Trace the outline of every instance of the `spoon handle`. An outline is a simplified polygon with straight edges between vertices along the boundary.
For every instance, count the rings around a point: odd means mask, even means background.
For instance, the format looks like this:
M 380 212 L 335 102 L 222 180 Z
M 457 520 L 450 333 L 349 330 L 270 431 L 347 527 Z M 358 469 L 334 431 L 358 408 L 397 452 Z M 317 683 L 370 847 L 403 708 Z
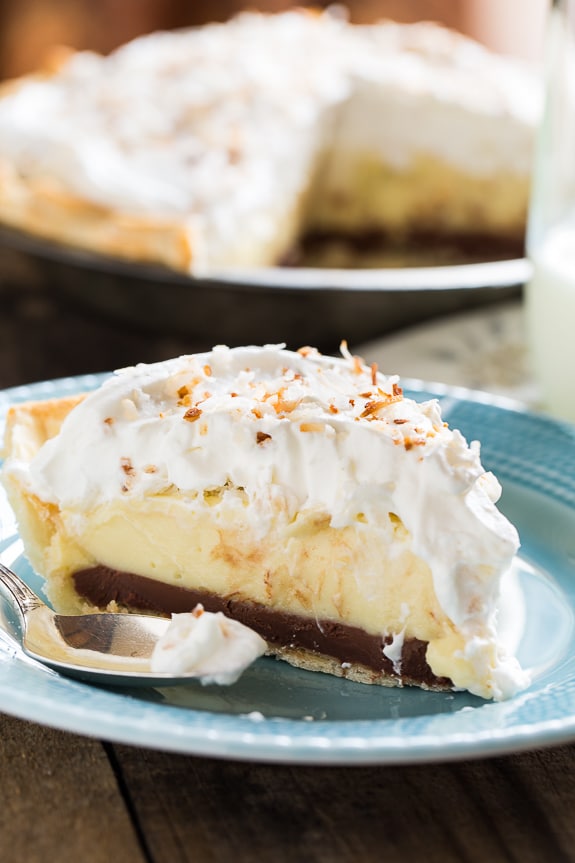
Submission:
M 0 562 L 0 591 L 5 594 L 9 594 L 8 598 L 15 602 L 23 617 L 28 613 L 34 609 L 40 607 L 44 604 L 38 597 L 19 576 Z

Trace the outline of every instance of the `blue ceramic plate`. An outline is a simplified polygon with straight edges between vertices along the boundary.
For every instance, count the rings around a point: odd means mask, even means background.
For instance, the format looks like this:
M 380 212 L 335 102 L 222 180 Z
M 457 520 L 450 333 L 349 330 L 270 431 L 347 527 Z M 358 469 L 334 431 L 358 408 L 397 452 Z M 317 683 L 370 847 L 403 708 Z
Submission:
M 487 703 L 465 693 L 430 693 L 414 689 L 389 689 L 367 686 L 295 669 L 271 659 L 261 659 L 232 687 L 203 687 L 199 684 L 167 690 L 111 690 L 68 680 L 25 658 L 7 636 L 0 636 L 0 709 L 7 713 L 69 731 L 114 741 L 184 753 L 240 759 L 315 764 L 351 764 L 419 762 L 501 754 L 575 740 L 575 429 L 473 393 L 409 382 L 409 388 L 418 398 L 437 397 L 443 402 L 444 417 L 469 438 L 482 440 L 483 464 L 497 474 L 504 488 L 501 507 L 518 528 L 522 539 L 520 570 L 528 623 L 519 650 L 519 660 L 535 674 L 531 689 L 504 703 Z M 102 378 L 90 376 L 39 383 L 0 393 L 0 417 L 14 402 L 69 394 L 96 386 Z M 41 587 L 23 556 L 12 513 L 4 498 L 0 498 L 0 557 L 39 591 Z

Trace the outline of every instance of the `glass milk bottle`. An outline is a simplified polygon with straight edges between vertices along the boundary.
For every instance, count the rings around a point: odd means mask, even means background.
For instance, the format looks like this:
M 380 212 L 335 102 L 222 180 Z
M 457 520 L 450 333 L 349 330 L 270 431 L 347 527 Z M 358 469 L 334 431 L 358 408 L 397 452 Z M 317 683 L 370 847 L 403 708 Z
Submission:
M 558 417 L 575 422 L 575 0 L 554 0 L 549 15 L 546 51 L 546 86 L 545 109 L 536 144 L 533 185 L 527 239 L 527 253 L 533 265 L 532 277 L 526 288 L 526 312 L 527 334 L 532 372 L 539 387 L 541 408 Z

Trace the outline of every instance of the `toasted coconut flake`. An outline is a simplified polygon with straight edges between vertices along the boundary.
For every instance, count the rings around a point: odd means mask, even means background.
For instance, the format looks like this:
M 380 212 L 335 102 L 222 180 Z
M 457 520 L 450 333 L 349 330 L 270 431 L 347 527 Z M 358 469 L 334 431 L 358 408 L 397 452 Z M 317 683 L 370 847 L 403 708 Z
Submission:
M 360 415 L 360 418 L 367 418 L 371 417 L 375 414 L 381 409 L 389 405 L 391 401 L 387 400 L 373 400 L 367 402 L 363 411 Z
M 136 473 L 132 463 L 130 459 L 126 457 L 122 457 L 120 461 L 122 471 L 128 476 L 132 476 Z
M 193 422 L 199 419 L 202 413 L 201 409 L 195 406 L 190 408 L 183 414 L 183 419 L 189 422 Z
M 305 432 L 324 432 L 325 428 L 324 424 L 315 422 L 303 422 L 300 426 L 300 431 Z

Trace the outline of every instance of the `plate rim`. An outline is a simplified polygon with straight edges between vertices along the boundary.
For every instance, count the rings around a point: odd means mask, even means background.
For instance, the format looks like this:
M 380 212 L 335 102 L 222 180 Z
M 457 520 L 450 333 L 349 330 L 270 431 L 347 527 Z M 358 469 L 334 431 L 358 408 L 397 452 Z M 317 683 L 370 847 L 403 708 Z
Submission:
M 552 716 L 536 722 L 521 722 L 497 728 L 496 734 L 492 727 L 457 730 L 459 712 L 436 714 L 437 721 L 445 730 L 440 733 L 398 734 L 397 729 L 414 723 L 414 718 L 391 719 L 315 720 L 309 723 L 298 719 L 268 717 L 261 720 L 249 714 L 230 714 L 164 705 L 161 727 L 149 717 L 156 716 L 159 705 L 152 702 L 131 701 L 127 693 L 97 689 L 86 684 L 65 679 L 26 657 L 0 637 L 0 695 L 11 695 L 1 707 L 3 712 L 69 732 L 110 741 L 199 756 L 278 763 L 354 766 L 361 765 L 441 762 L 508 754 L 572 741 L 575 736 L 575 697 L 568 716 Z M 531 411 L 510 400 L 471 390 L 404 378 L 402 383 L 410 393 L 484 405 L 511 413 L 517 417 L 533 418 L 557 429 L 567 429 L 575 442 L 575 427 Z M 109 373 L 104 372 L 36 382 L 0 390 L 0 426 L 3 412 L 16 401 L 68 393 L 97 386 Z M 51 680 L 47 695 L 13 686 L 18 679 L 26 679 L 30 671 L 39 676 L 40 683 Z M 480 704 L 479 711 L 508 704 L 519 705 L 539 695 L 528 691 L 507 702 Z M 54 698 L 53 690 L 67 692 L 72 686 L 74 695 L 71 704 Z M 131 705 L 128 709 L 115 711 L 116 699 L 125 707 Z
M 2 712 L 21 719 L 77 735 L 123 744 L 186 755 L 263 763 L 314 766 L 352 766 L 444 763 L 509 755 L 573 742 L 575 735 L 575 715 L 566 720 L 549 719 L 536 724 L 527 723 L 499 729 L 495 735 L 492 729 L 482 731 L 419 735 L 415 738 L 400 733 L 363 736 L 374 724 L 394 722 L 390 720 L 342 720 L 337 722 L 338 728 L 354 727 L 356 734 L 333 740 L 324 732 L 331 727 L 328 720 L 319 720 L 309 723 L 299 720 L 251 719 L 249 715 L 224 715 L 205 712 L 214 721 L 212 727 L 205 722 L 164 722 L 160 739 L 157 725 L 149 722 L 145 709 L 138 718 L 125 711 L 114 712 L 114 707 L 125 707 L 125 695 L 111 692 L 102 693 L 110 700 L 109 709 L 91 711 L 68 707 L 67 712 L 54 711 L 54 698 L 21 700 L 2 707 Z M 262 725 L 277 722 L 277 727 L 262 733 Z M 113 704 L 109 696 L 116 696 L 122 704 Z M 190 714 L 204 712 L 185 710 L 188 719 Z M 89 685 L 69 680 L 77 686 Z M 442 714 L 454 719 L 458 714 Z M 13 681 L 10 682 L 12 697 L 14 693 Z M 5 659 L 0 654 L 0 668 Z M 181 708 L 169 707 L 172 712 Z M 299 732 L 294 734 L 296 724 Z

